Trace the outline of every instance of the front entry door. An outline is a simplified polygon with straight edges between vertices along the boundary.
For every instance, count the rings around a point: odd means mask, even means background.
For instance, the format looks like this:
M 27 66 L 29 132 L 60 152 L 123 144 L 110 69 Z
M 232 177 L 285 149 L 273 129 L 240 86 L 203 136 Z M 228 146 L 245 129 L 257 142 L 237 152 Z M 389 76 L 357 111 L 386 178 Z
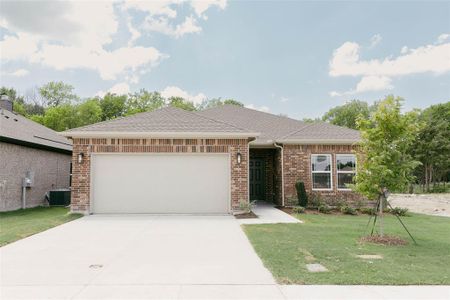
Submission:
M 265 200 L 265 186 L 264 182 L 265 176 L 265 163 L 263 159 L 258 159 L 250 159 L 250 163 L 249 167 L 250 171 L 250 200 Z

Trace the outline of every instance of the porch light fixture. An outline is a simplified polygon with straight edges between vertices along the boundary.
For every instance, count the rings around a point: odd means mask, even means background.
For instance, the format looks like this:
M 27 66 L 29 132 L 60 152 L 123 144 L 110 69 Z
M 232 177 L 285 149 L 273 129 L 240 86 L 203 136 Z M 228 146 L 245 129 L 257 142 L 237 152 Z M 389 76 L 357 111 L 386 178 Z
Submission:
M 78 164 L 82 164 L 84 156 L 84 152 L 83 154 L 82 152 L 78 154 L 77 158 L 78 160 Z
M 242 157 L 241 153 L 238 152 L 237 155 L 237 163 L 240 164 L 241 164 Z

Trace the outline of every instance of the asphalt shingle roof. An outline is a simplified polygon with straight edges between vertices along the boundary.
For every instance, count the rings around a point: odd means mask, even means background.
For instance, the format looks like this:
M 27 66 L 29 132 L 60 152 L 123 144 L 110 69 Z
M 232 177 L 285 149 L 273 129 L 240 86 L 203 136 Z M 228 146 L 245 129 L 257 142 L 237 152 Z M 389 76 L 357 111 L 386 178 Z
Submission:
M 243 107 L 232 105 L 223 105 L 200 112 L 200 114 L 260 133 L 260 136 L 255 140 L 254 144 L 266 144 L 272 141 L 282 142 L 293 141 L 305 142 L 312 141 L 349 142 L 359 140 L 359 132 L 348 128 L 333 125 L 323 122 L 311 123 L 307 123 L 286 117 L 263 112 Z
M 18 141 L 35 144 L 62 150 L 72 151 L 72 142 L 51 129 L 12 112 L 4 109 L 0 109 L 0 138 L 12 139 Z
M 249 132 L 248 130 L 219 120 L 215 120 L 206 116 L 172 107 L 167 107 L 149 112 L 140 113 L 130 116 L 72 129 L 64 132 L 67 137 L 72 133 L 77 132 L 129 132 L 138 132 L 163 133 L 167 132 L 184 133 L 235 133 L 244 134 Z

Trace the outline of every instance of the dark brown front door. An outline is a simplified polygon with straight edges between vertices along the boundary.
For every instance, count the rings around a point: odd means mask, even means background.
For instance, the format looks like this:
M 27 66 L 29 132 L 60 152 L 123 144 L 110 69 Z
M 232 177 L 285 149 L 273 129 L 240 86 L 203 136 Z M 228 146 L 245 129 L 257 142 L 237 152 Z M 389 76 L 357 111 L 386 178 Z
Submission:
M 265 164 L 263 159 L 258 159 L 250 159 L 250 167 L 249 165 L 250 173 L 250 200 L 265 200 L 265 184 L 264 179 Z

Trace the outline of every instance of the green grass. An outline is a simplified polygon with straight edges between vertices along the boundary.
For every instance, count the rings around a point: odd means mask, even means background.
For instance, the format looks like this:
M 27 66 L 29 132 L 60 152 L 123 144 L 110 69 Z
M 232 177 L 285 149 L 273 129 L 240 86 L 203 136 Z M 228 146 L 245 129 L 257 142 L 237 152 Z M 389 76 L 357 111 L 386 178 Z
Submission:
M 357 241 L 364 233 L 369 216 L 319 215 L 303 215 L 298 216 L 305 224 L 244 225 L 244 229 L 253 246 L 265 265 L 272 273 L 279 283 L 292 284 L 355 284 L 396 285 L 419 284 L 450 284 L 450 218 L 413 214 L 402 219 L 419 244 L 413 244 L 404 230 L 393 215 L 385 216 L 385 230 L 387 234 L 400 236 L 410 241 L 407 246 L 388 246 L 372 244 L 361 244 Z M 318 273 L 311 273 L 306 270 L 306 263 L 322 263 L 330 272 Z M 383 260 L 364 260 L 355 256 L 361 254 L 378 254 L 383 256 Z
M 78 218 L 82 216 L 81 214 L 73 214 L 69 213 L 69 209 L 64 207 L 35 207 L 37 208 L 24 209 L 8 212 L 0 212 L 0 247 L 26 237 L 48 229 Z

